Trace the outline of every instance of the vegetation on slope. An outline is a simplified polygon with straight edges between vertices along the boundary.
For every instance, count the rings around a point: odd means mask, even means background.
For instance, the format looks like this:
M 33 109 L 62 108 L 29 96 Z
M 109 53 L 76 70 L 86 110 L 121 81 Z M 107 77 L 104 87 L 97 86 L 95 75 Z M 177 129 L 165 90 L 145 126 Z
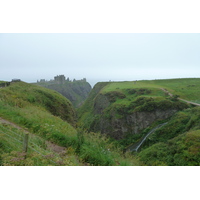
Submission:
M 56 143 L 70 145 L 74 143 L 75 144 L 77 140 L 76 137 L 76 131 L 73 126 L 75 126 L 75 112 L 70 102 L 64 97 L 58 93 L 41 87 L 21 82 L 13 83 L 8 87 L 1 88 L 0 99 L 0 116 L 13 122 L 27 129 L 31 132 L 38 134 L 44 138 Z
M 0 95 L 2 107 L 5 106 L 9 106 L 15 108 L 25 108 L 29 106 L 32 106 L 39 107 L 48 111 L 52 114 L 59 117 L 64 120 L 65 120 L 72 125 L 75 125 L 75 111 L 72 106 L 70 101 L 68 100 L 58 93 L 54 91 L 37 86 L 30 84 L 29 84 L 22 82 L 15 82 L 17 83 L 13 83 L 8 87 L 2 88 L 1 91 Z
M 171 85 L 163 80 L 147 81 L 128 82 L 114 83 L 98 83 L 91 92 L 89 97 L 82 107 L 78 110 L 79 116 L 79 125 L 84 125 L 85 130 L 83 128 L 77 130 L 74 128 L 76 123 L 74 110 L 68 100 L 56 92 L 34 85 L 28 84 L 21 82 L 17 83 L 13 83 L 8 87 L 0 88 L 0 117 L 8 120 L 14 122 L 35 135 L 35 142 L 42 150 L 43 156 L 29 149 L 26 160 L 20 147 L 4 133 L 13 135 L 9 130 L 21 134 L 23 132 L 12 127 L 0 125 L 0 150 L 1 154 L 0 159 L 0 165 L 99 165 L 103 166 L 112 165 L 199 165 L 199 149 L 200 127 L 199 123 L 200 117 L 199 107 L 188 107 L 188 105 L 177 100 L 177 98 L 171 98 L 163 91 L 159 88 L 165 88 L 173 94 L 178 94 L 182 99 L 186 94 L 191 94 L 187 99 L 194 99 L 197 103 L 199 99 L 197 94 L 192 95 L 192 92 L 187 93 L 186 89 L 181 89 L 182 93 L 178 93 L 178 80 L 181 86 L 181 79 L 177 79 Z M 139 140 L 152 128 L 167 120 L 157 120 L 145 129 L 136 134 L 127 134 L 125 138 L 118 141 L 114 140 L 103 134 L 88 131 L 90 127 L 95 127 L 99 116 L 104 116 L 107 121 L 112 116 L 119 122 L 128 115 L 138 112 L 150 113 L 154 110 L 160 108 L 165 112 L 169 109 L 181 110 L 168 119 L 168 124 L 162 127 L 149 136 L 142 146 L 139 153 L 133 153 L 129 152 L 123 153 L 123 149 L 129 145 Z M 46 140 L 67 148 L 63 155 L 55 154 L 45 147 Z M 189 90 L 197 91 L 198 89 L 194 86 L 186 86 Z M 187 84 L 190 85 L 194 80 L 189 79 Z M 55 163 L 50 162 L 50 157 Z
M 200 95 L 199 97 L 200 90 L 200 86 L 199 88 L 200 82 L 200 78 L 186 78 L 184 79 L 173 79 L 149 80 L 145 80 L 129 82 L 112 82 L 109 84 L 104 88 L 104 92 L 115 91 L 117 87 L 120 91 L 120 89 L 139 88 L 147 88 L 145 89 L 152 88 L 164 88 L 166 89 L 174 95 L 178 95 L 181 97 L 180 98 L 188 100 L 193 102 L 200 103 Z
M 173 115 L 176 111 L 184 109 L 188 107 L 186 103 L 179 101 L 175 98 L 169 97 L 165 92 L 158 88 L 149 87 L 147 88 L 130 88 L 133 86 L 128 82 L 122 82 L 121 85 L 118 83 L 100 83 L 96 84 L 91 93 L 89 97 L 85 103 L 78 111 L 79 119 L 79 123 L 85 128 L 90 131 L 105 133 L 117 139 L 123 139 L 125 135 L 137 133 L 148 126 L 153 122 L 157 120 L 162 120 L 168 118 Z M 141 117 L 145 117 L 145 112 L 147 119 L 143 119 L 146 123 L 139 122 Z M 133 126 L 137 126 L 137 130 Z M 151 116 L 151 119 L 148 118 Z
M 66 149 L 67 148 L 62 148 L 53 144 L 48 142 L 40 137 L 36 135 L 29 133 L 29 139 L 28 143 L 29 143 L 28 153 L 22 152 L 24 136 L 27 132 L 22 129 L 17 129 L 19 128 L 14 127 L 10 124 L 2 123 L 4 124 L 0 124 L 0 165 L 8 166 L 43 166 L 54 165 L 58 166 L 63 165 L 67 166 L 84 165 L 77 158 L 73 153 L 70 148 Z
M 58 83 L 50 81 L 35 83 L 38 85 L 54 90 L 58 92 L 64 96 L 72 102 L 73 106 L 77 108 L 78 107 L 83 103 L 88 96 L 88 95 L 91 90 L 91 86 L 88 82 L 81 80 L 76 80 L 74 81 L 66 81 L 63 83 Z
M 100 82 L 102 83 L 97 83 L 94 87 L 90 93 L 88 97 L 81 107 L 77 109 L 78 116 L 79 118 L 78 122 L 80 127 L 85 127 L 83 128 L 90 126 L 91 121 L 93 117 L 92 113 L 93 111 L 94 103 L 94 99 L 97 95 L 108 83 L 109 82 Z
M 74 127 L 75 122 L 74 118 L 74 112 L 68 100 L 56 92 L 34 85 L 21 82 L 16 83 L 12 83 L 9 87 L 1 88 L 0 99 L 0 115 L 1 117 L 21 126 L 23 129 L 27 129 L 29 132 L 38 136 L 44 141 L 49 141 L 67 148 L 65 153 L 66 159 L 62 156 L 62 163 L 59 165 L 77 165 L 77 162 L 81 164 L 87 162 L 86 165 L 138 165 L 138 161 L 134 158 L 128 158 L 128 153 L 126 159 L 121 150 L 116 147 L 111 148 L 114 144 L 103 137 L 95 133 L 91 134 L 88 134 L 81 130 L 81 137 Z M 1 165 L 54 165 L 47 159 L 42 159 L 42 156 L 34 152 L 29 152 L 26 160 L 21 153 L 22 147 L 17 146 L 17 141 L 13 143 L 11 138 L 5 136 L 7 132 L 3 131 L 0 133 L 1 141 L 0 147 L 1 155 Z M 66 158 L 71 154 L 71 160 Z M 76 156 L 79 161 L 73 160 Z M 108 151 L 110 153 L 101 153 Z M 54 160 L 55 162 L 59 162 L 59 160 Z M 112 152 L 108 149 L 112 149 Z
M 190 131 L 179 135 L 171 139 L 164 142 L 158 142 L 148 148 L 141 151 L 138 156 L 141 161 L 146 165 L 154 165 L 181 166 L 199 166 L 200 164 L 200 130 L 195 130 L 197 131 Z
M 155 110 L 161 109 L 165 112 L 169 109 L 174 109 L 178 112 L 171 117 L 167 119 L 168 123 L 149 136 L 143 144 L 139 154 L 135 153 L 142 164 L 147 165 L 200 165 L 199 156 L 200 152 L 199 143 L 199 132 L 200 128 L 199 121 L 200 119 L 199 114 L 200 109 L 191 105 L 185 103 L 178 100 L 177 96 L 187 100 L 191 100 L 194 102 L 200 102 L 199 90 L 198 85 L 200 83 L 200 79 L 174 79 L 170 80 L 158 80 L 148 81 L 126 82 L 121 82 L 101 83 L 101 89 L 94 91 L 96 87 L 100 87 L 99 82 L 94 88 L 91 93 L 92 94 L 85 103 L 79 110 L 79 123 L 82 123 L 87 130 L 99 131 L 99 124 L 102 124 L 102 117 L 106 122 L 113 118 L 117 119 L 117 123 L 119 123 L 129 115 L 135 112 L 144 112 L 149 113 Z M 118 145 L 125 149 L 131 144 L 136 143 L 152 129 L 161 123 L 166 122 L 166 118 L 165 120 L 157 120 L 145 129 L 141 130 L 139 134 L 135 134 L 127 133 L 125 138 L 117 141 Z M 164 88 L 171 92 L 175 96 L 171 97 L 160 88 Z

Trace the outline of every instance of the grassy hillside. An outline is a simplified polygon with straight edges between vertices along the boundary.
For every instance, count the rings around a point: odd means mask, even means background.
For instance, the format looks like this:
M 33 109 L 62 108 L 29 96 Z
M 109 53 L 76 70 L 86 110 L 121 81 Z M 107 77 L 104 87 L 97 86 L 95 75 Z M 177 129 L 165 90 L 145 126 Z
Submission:
M 162 90 L 161 91 L 162 86 L 153 84 L 146 83 L 146 81 L 139 81 L 137 82 L 118 82 L 100 83 L 96 84 L 87 100 L 84 104 L 78 111 L 79 120 L 79 124 L 85 128 L 90 131 L 105 133 L 117 139 L 121 139 L 125 137 L 130 134 L 134 134 L 139 132 L 143 129 L 147 127 L 152 123 L 157 120 L 163 120 L 168 118 L 178 111 L 187 108 L 188 106 L 186 103 L 179 101 L 175 98 L 171 97 Z
M 76 141 L 76 131 L 73 126 L 75 126 L 75 112 L 71 104 L 68 100 L 58 93 L 41 87 L 21 82 L 13 83 L 10 86 L 0 89 L 0 117 L 7 119 L 27 129 L 32 132 L 42 136 L 43 137 L 60 143 L 61 141 L 58 140 L 59 136 L 64 138 L 68 137 L 69 139 L 67 143 L 72 143 Z
M 154 80 L 147 80 L 128 82 L 112 82 L 107 85 L 104 89 L 103 91 L 106 92 L 124 89 L 133 88 L 148 88 L 164 88 L 168 90 L 170 92 L 175 95 L 178 95 L 183 99 L 189 100 L 198 103 L 200 103 L 200 94 L 199 96 L 200 90 L 200 86 L 199 88 L 200 82 L 200 78 L 186 78 L 184 79 L 174 79 Z
M 149 136 L 140 149 L 139 153 L 132 153 L 145 165 L 200 165 L 199 156 L 200 151 L 199 144 L 199 132 L 200 128 L 199 123 L 199 108 L 185 103 L 177 99 L 176 95 L 183 99 L 199 103 L 200 101 L 200 93 L 199 89 L 200 79 L 195 78 L 193 79 L 180 79 L 160 80 L 124 82 L 116 82 L 100 83 L 96 84 L 85 104 L 78 110 L 79 118 L 79 124 L 83 125 L 88 130 L 92 130 L 96 132 L 104 130 L 108 123 L 111 124 L 110 129 L 105 130 L 112 132 L 113 131 L 112 127 L 114 126 L 128 130 L 128 122 L 124 128 L 124 121 L 129 120 L 129 124 L 132 123 L 127 117 L 137 112 L 137 118 L 140 117 L 139 113 L 143 113 L 141 120 L 145 121 L 150 119 L 154 115 L 150 115 L 153 111 L 158 112 L 158 110 L 162 110 L 162 112 L 167 114 L 169 109 L 176 110 L 171 117 L 155 121 L 142 130 L 138 134 L 128 133 L 124 137 L 116 142 L 122 147 L 120 148 L 126 148 L 131 144 L 137 143 L 142 138 L 152 129 L 159 124 L 167 121 L 168 124 L 159 129 Z M 175 96 L 171 97 L 160 88 L 164 88 Z M 117 134 L 116 130 L 113 134 Z M 107 132 L 109 136 L 111 133 Z
M 103 82 L 105 83 L 100 83 L 96 84 L 90 93 L 88 97 L 81 107 L 77 110 L 79 118 L 81 118 L 81 120 L 79 120 L 79 126 L 84 127 L 88 127 L 90 125 L 91 121 L 93 118 L 93 113 L 92 115 L 94 104 L 94 100 L 96 97 L 100 92 L 108 83 L 109 82 Z
M 9 124 L 3 123 L 2 125 L 0 122 L 0 165 L 8 166 L 46 166 L 50 165 L 57 166 L 63 165 L 64 166 L 68 166 L 83 165 L 77 157 L 73 153 L 69 148 L 59 147 L 47 141 L 41 137 L 34 134 L 29 134 L 29 139 L 28 143 L 29 143 L 28 153 L 26 154 L 22 151 L 23 145 L 24 135 L 28 132 L 24 130 L 16 128 Z
M 159 98 L 169 96 L 159 88 L 165 88 L 170 92 L 175 95 L 179 95 L 183 99 L 189 100 L 195 102 L 200 102 L 200 78 L 189 78 L 185 79 L 175 79 L 153 80 L 134 81 L 116 82 L 107 82 L 97 83 L 94 87 L 89 97 L 82 107 L 78 110 L 80 117 L 89 110 L 91 110 L 94 102 L 93 102 L 98 93 L 107 94 L 111 99 L 116 104 L 122 104 L 126 105 L 140 96 L 147 97 L 155 97 Z M 121 93 L 126 96 L 119 96 Z
M 168 166 L 199 166 L 200 164 L 200 152 L 199 148 L 200 142 L 200 130 L 195 130 L 197 131 L 192 131 L 185 133 L 182 134 L 172 139 L 165 142 L 160 142 L 140 152 L 138 156 L 142 162 L 146 165 L 153 166 L 153 165 Z
M 91 91 L 91 87 L 89 83 L 85 81 L 81 80 L 76 80 L 78 81 L 66 81 L 63 83 L 57 83 L 53 81 L 39 82 L 35 84 L 54 90 L 58 92 L 64 96 L 72 102 L 73 106 L 77 108 L 78 107 L 81 105 L 88 96 L 89 92 Z
M 12 84 L 8 87 L 2 88 L 1 89 L 0 97 L 1 99 L 0 103 L 5 106 L 1 107 L 10 106 L 14 108 L 25 108 L 31 106 L 39 107 L 48 111 L 52 114 L 59 117 L 64 120 L 65 120 L 72 125 L 76 124 L 75 123 L 75 112 L 71 104 L 68 100 L 58 93 L 44 88 L 22 82 L 18 82 L 14 83 L 10 83 Z
M 90 134 L 82 130 L 77 131 L 75 127 L 75 112 L 70 102 L 64 97 L 58 93 L 42 87 L 22 82 L 16 82 L 7 87 L 0 89 L 0 117 L 14 123 L 22 128 L 19 130 L 5 124 L 0 121 L 0 136 L 1 140 L 0 145 L 0 150 L 1 154 L 0 159 L 0 165 L 139 165 L 139 162 L 135 158 L 128 155 L 124 157 L 123 152 L 113 143 L 106 138 L 95 133 Z M 53 153 L 45 147 L 46 142 L 51 142 L 67 149 L 61 155 Z M 27 158 L 25 159 L 22 150 L 22 146 L 25 131 L 29 132 L 31 138 Z M 35 148 L 36 152 L 31 150 L 31 148 Z
M 79 119 L 78 123 L 79 129 L 76 128 L 76 114 L 71 104 L 65 97 L 54 91 L 35 85 L 22 82 L 11 83 L 8 87 L 0 88 L 0 117 L 14 123 L 23 129 L 19 129 L 9 124 L 0 123 L 0 165 L 96 165 L 106 166 L 113 165 L 200 165 L 199 156 L 200 126 L 199 122 L 200 118 L 200 107 L 191 106 L 180 101 L 176 98 L 170 97 L 160 88 L 165 88 L 173 94 L 178 94 L 181 98 L 198 102 L 200 98 L 198 94 L 198 86 L 199 79 L 174 79 L 172 80 L 162 80 L 127 82 L 109 82 L 96 84 L 90 95 L 83 105 L 78 110 Z M 123 139 L 115 140 L 104 134 L 98 133 L 99 124 L 103 127 L 110 125 L 121 130 L 127 127 L 127 130 L 134 131 L 129 125 L 133 123 L 135 119 L 141 119 L 137 123 L 141 125 L 145 125 L 141 130 L 137 129 L 137 134 L 127 134 Z M 155 126 L 166 121 L 169 123 L 158 129 L 146 139 L 138 153 L 122 152 L 129 145 L 137 142 Z M 22 151 L 24 134 L 29 131 L 30 143 L 26 159 Z M 49 142 L 53 144 L 59 145 L 58 148 L 64 148 L 64 152 L 56 152 L 49 148 Z M 158 119 L 160 115 L 162 119 Z

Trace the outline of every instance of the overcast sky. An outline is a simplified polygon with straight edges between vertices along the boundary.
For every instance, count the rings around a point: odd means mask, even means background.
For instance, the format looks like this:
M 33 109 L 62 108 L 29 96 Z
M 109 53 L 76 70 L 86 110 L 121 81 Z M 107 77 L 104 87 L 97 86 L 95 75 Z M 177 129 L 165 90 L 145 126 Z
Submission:
M 192 34 L 180 33 L 167 34 L 159 33 L 145 33 L 141 34 L 137 33 L 87 33 L 63 33 L 59 34 L 47 33 L 20 34 L 12 33 L 8 34 L 0 33 L 0 80 L 4 80 L 9 81 L 14 78 L 19 78 L 26 82 L 35 82 L 40 79 L 50 80 L 56 75 L 63 74 L 71 79 L 77 79 L 86 78 L 92 85 L 97 82 L 102 81 L 119 81 L 132 80 L 155 79 L 173 78 L 196 77 L 200 77 L 200 34 L 196 33 Z

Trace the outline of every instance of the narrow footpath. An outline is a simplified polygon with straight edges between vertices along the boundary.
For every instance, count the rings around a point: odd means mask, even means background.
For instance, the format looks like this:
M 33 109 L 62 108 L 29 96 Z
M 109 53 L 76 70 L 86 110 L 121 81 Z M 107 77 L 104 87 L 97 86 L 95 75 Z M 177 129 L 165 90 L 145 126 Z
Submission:
M 200 106 L 200 104 L 189 101 L 184 99 L 178 98 L 180 100 L 185 102 L 196 106 Z M 159 88 L 168 94 L 169 96 L 173 97 L 173 93 L 172 95 L 170 92 L 163 88 Z
M 137 152 L 138 150 L 147 138 L 148 136 L 154 132 L 159 128 L 167 124 L 168 123 L 164 123 L 162 124 L 161 124 L 154 128 L 145 135 L 147 136 L 145 136 L 138 142 L 133 144 L 126 149 L 126 151 L 131 151 L 131 152 L 135 151 Z M 200 106 L 200 104 L 189 101 L 184 99 L 178 98 L 178 99 L 187 103 L 192 104 L 190 105 Z M 166 93 L 171 97 L 173 97 L 173 93 L 172 95 L 170 92 L 163 88 L 159 88 L 162 90 Z
M 66 150 L 66 148 L 64 147 L 59 146 L 51 142 L 47 141 L 46 140 L 46 144 L 48 148 L 52 151 L 56 153 L 60 153 Z M 13 126 L 13 127 L 23 131 L 23 132 L 27 133 L 31 135 L 35 135 L 22 128 L 14 123 L 4 119 L 0 117 L 0 124 L 7 124 Z M 37 137 L 39 137 L 38 135 Z

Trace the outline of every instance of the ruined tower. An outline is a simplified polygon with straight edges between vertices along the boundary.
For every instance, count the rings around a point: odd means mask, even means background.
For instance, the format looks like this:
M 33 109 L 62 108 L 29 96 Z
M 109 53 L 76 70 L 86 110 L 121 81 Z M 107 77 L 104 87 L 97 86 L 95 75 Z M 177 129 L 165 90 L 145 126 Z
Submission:
M 66 80 L 64 75 L 58 75 L 54 77 L 54 81 L 58 84 L 64 84 L 65 83 L 65 79 Z

